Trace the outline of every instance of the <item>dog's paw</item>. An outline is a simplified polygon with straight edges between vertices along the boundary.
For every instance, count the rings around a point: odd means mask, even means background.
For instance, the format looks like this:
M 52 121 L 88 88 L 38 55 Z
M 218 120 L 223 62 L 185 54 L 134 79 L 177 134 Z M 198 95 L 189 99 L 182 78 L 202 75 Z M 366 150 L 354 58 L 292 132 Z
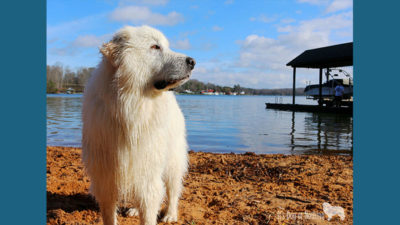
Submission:
M 126 213 L 127 216 L 129 217 L 138 216 L 139 215 L 139 211 L 135 208 L 130 208 Z
M 177 216 L 176 214 L 172 214 L 168 213 L 162 218 L 162 222 L 177 222 Z

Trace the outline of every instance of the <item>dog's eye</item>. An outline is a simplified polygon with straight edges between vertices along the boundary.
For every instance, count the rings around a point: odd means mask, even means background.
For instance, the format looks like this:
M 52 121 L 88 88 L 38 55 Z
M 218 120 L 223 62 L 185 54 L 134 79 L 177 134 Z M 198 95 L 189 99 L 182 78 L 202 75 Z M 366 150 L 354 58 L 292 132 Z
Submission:
M 154 45 L 150 47 L 152 48 L 150 49 L 155 49 L 159 50 L 162 48 L 158 45 Z

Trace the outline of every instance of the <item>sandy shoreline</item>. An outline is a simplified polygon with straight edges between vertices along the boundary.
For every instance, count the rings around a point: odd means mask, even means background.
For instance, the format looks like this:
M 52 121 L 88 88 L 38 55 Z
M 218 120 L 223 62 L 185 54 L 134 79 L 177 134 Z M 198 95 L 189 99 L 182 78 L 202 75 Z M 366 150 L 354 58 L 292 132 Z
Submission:
M 235 154 L 218 154 L 198 152 L 190 152 L 190 167 L 189 172 L 185 179 L 185 188 L 180 201 L 179 222 L 174 224 L 282 224 L 353 224 L 353 163 L 352 156 L 297 156 L 275 155 Z M 47 224 L 102 224 L 97 205 L 88 193 L 89 181 L 84 173 L 81 161 L 81 149 L 64 147 L 47 147 Z M 345 212 L 345 220 L 341 221 L 337 215 L 329 222 L 323 211 L 322 203 L 327 202 L 332 205 L 343 207 Z M 122 207 L 118 215 L 119 224 L 138 224 L 138 217 L 127 217 L 124 212 L 126 207 Z

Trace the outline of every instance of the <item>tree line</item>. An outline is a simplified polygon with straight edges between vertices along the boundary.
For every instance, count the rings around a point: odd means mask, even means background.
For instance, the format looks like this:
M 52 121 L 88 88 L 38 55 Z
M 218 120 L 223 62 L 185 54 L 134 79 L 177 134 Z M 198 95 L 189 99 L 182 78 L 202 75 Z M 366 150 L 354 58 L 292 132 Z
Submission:
M 211 83 L 204 83 L 195 79 L 192 79 L 187 82 L 174 90 L 181 93 L 185 92 L 185 90 L 189 90 L 197 94 L 204 90 L 208 90 L 212 89 L 212 90 L 217 92 L 232 93 L 234 92 L 239 93 L 243 91 L 247 95 L 292 95 L 292 88 L 270 89 L 257 89 L 242 87 L 238 84 L 234 85 L 233 87 L 216 85 Z M 296 88 L 296 95 L 304 95 L 304 88 Z
M 87 68 L 83 67 L 76 70 L 77 71 L 73 71 L 68 67 L 66 67 L 61 64 L 57 64 L 53 65 L 47 65 L 47 88 L 46 93 L 64 93 L 67 89 L 72 88 L 76 92 L 83 92 L 85 84 L 86 84 L 94 68 L 92 67 Z
M 90 76 L 94 69 L 94 67 L 83 67 L 73 71 L 67 66 L 58 63 L 54 65 L 47 65 L 47 93 L 64 93 L 67 89 L 71 88 L 78 93 L 83 92 L 85 86 Z M 202 91 L 211 90 L 218 92 L 230 93 L 237 92 L 235 93 L 245 92 L 246 95 L 292 95 L 292 88 L 274 89 L 255 89 L 242 87 L 238 84 L 234 85 L 233 87 L 216 85 L 211 83 L 204 83 L 195 79 L 192 79 L 187 82 L 174 90 L 177 92 L 184 93 L 187 89 L 196 94 L 200 94 Z M 304 95 L 304 88 L 296 88 L 296 95 Z

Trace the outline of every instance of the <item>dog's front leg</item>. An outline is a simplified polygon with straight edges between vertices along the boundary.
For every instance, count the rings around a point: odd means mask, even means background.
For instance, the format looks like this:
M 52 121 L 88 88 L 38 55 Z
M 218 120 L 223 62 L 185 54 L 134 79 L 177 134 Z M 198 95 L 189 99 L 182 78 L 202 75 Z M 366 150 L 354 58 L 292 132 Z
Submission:
M 162 202 L 164 189 L 162 179 L 160 178 L 158 179 L 153 179 L 146 182 L 147 185 L 143 184 L 136 193 L 140 204 L 139 209 L 139 213 L 141 225 L 157 225 L 157 216 Z
M 167 191 L 167 207 L 166 212 L 163 218 L 162 219 L 163 222 L 177 222 L 178 218 L 178 204 L 179 198 L 182 190 L 182 186 L 183 168 L 182 171 L 177 170 L 174 174 L 172 170 L 167 176 L 167 178 L 165 182 L 166 183 Z
M 117 206 L 116 201 L 99 201 L 100 209 L 104 225 L 117 225 L 117 219 L 116 210 Z

